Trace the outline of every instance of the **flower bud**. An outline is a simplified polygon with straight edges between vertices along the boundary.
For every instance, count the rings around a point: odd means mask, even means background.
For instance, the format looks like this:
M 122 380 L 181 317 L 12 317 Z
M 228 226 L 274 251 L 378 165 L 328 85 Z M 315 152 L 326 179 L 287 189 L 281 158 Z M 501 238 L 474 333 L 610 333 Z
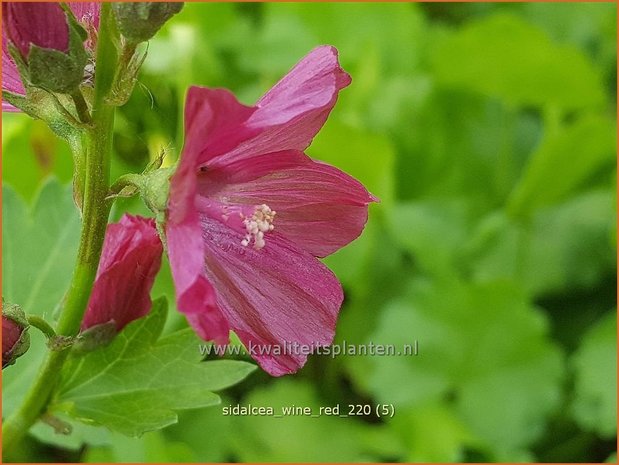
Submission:
M 147 41 L 154 36 L 164 23 L 174 15 L 181 11 L 183 4 L 182 2 L 120 2 L 111 4 L 113 9 L 119 30 L 129 43 L 136 44 Z
M 98 271 L 85 315 L 81 327 L 82 331 L 90 330 L 98 326 L 113 323 L 116 331 L 120 331 L 130 322 L 148 314 L 152 306 L 150 292 L 160 267 L 163 248 L 153 220 L 136 216 L 124 215 L 120 222 L 108 225 Z M 88 337 L 89 341 L 95 343 L 109 341 L 109 328 L 100 328 Z
M 14 363 L 17 358 L 22 355 L 28 350 L 30 343 L 30 338 L 28 332 L 28 324 L 24 312 L 16 305 L 7 304 L 3 302 L 2 319 L 2 369 Z
M 137 184 L 142 198 L 147 207 L 155 214 L 161 214 L 166 211 L 169 194 L 170 178 L 174 172 L 174 167 L 166 167 L 157 169 L 141 175 Z
M 87 58 L 83 43 L 87 36 L 86 31 L 56 3 L 11 3 L 5 3 L 5 11 L 3 17 L 4 25 L 9 42 L 15 47 L 25 65 L 28 79 L 33 86 L 60 93 L 70 93 L 76 90 L 82 81 Z
M 5 25 L 8 36 L 24 58 L 28 58 L 32 44 L 42 48 L 52 49 L 65 53 L 69 52 L 69 32 L 64 12 L 58 3 L 14 3 L 6 3 Z

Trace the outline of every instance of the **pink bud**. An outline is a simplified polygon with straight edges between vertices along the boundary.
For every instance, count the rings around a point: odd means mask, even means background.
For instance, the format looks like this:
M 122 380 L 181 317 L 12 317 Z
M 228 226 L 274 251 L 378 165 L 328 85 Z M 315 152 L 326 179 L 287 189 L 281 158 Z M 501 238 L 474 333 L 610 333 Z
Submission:
M 152 305 L 150 293 L 155 277 L 160 267 L 163 248 L 156 229 L 154 220 L 136 216 L 124 215 L 120 222 L 108 225 L 99 268 L 87 309 L 81 327 L 82 331 L 98 325 L 114 322 L 118 331 L 132 321 L 146 315 L 150 310 Z
M 25 59 L 29 56 L 31 44 L 43 48 L 57 50 L 67 54 L 69 50 L 69 28 L 66 15 L 58 3 L 16 3 L 10 2 L 5 4 L 3 18 L 8 38 L 17 48 Z
M 29 336 L 27 331 L 28 325 L 24 314 L 18 306 L 3 303 L 2 328 L 2 366 L 3 368 L 14 363 L 17 358 L 22 355 L 28 350 L 30 342 Z
M 2 319 L 2 340 L 3 366 L 5 366 L 11 358 L 10 355 L 14 346 L 16 345 L 20 338 L 22 333 L 22 328 L 15 322 L 3 316 Z

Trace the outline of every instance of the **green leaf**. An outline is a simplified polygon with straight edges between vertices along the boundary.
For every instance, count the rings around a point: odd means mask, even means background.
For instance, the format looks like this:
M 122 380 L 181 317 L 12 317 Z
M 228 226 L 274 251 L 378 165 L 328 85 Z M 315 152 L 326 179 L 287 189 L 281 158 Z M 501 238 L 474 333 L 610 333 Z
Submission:
M 271 407 L 277 416 L 236 416 L 232 417 L 235 433 L 232 438 L 233 448 L 240 462 L 359 462 L 374 462 L 381 456 L 375 453 L 397 454 L 401 451 L 398 442 L 381 434 L 385 429 L 381 427 L 371 427 L 352 417 L 342 418 L 335 416 L 318 415 L 320 407 L 336 406 L 320 399 L 313 386 L 301 381 L 289 379 L 281 379 L 270 385 L 256 389 L 246 397 L 240 405 L 259 407 Z M 282 408 L 292 406 L 307 407 L 318 416 L 293 415 L 282 415 Z M 348 415 L 348 403 L 341 402 L 340 414 Z M 381 447 L 388 450 L 377 451 Z
M 453 275 L 457 270 L 458 258 L 470 232 L 470 203 L 463 199 L 443 200 L 423 201 L 396 205 L 392 211 L 388 213 L 388 229 L 400 246 L 411 252 L 424 270 L 433 273 L 444 276 Z
M 575 370 L 575 389 L 576 395 L 571 409 L 575 419 L 584 429 L 598 433 L 604 438 L 611 439 L 616 435 L 617 429 L 617 322 L 615 309 L 607 314 L 603 319 L 583 336 L 582 344 L 572 359 L 573 366 Z
M 286 72 L 300 57 L 319 44 L 332 44 L 339 49 L 344 67 L 349 71 L 366 58 L 369 49 L 379 51 L 380 63 L 378 69 L 385 68 L 391 74 L 411 73 L 418 65 L 423 48 L 422 44 L 425 38 L 424 21 L 420 8 L 416 4 L 336 3 L 267 3 L 264 9 L 264 27 L 257 31 L 255 40 L 243 45 L 240 51 L 244 66 L 276 78 Z M 407 44 L 406 54 L 393 44 Z
M 222 415 L 221 408 L 212 408 L 179 412 L 179 422 L 165 429 L 164 433 L 167 439 L 173 442 L 182 443 L 189 447 L 194 454 L 197 462 L 215 463 L 228 461 L 232 452 L 230 446 L 234 436 L 229 434 L 233 427 L 233 416 Z M 222 395 L 221 405 L 229 405 L 231 401 Z M 206 430 L 209 434 L 203 434 Z
M 441 404 L 429 404 L 418 408 L 400 409 L 389 422 L 392 430 L 396 435 L 400 436 L 407 446 L 408 452 L 402 461 L 411 463 L 428 462 L 440 462 L 447 463 L 460 462 L 464 460 L 463 448 L 476 446 L 476 442 L 472 434 L 452 410 Z
M 30 349 L 17 361 L 20 363 L 2 370 L 2 414 L 5 418 L 11 415 L 20 405 L 25 395 L 29 388 L 33 383 L 46 352 L 46 339 L 41 332 L 34 330 L 30 333 L 31 342 Z
M 27 313 L 41 315 L 51 322 L 55 308 L 61 300 L 68 286 L 74 264 L 80 231 L 80 219 L 72 198 L 71 187 L 62 185 L 53 177 L 43 185 L 37 195 L 33 206 L 28 205 L 10 186 L 3 185 L 3 239 L 2 248 L 3 296 L 9 301 L 18 301 Z M 15 366 L 3 371 L 3 416 L 9 416 L 21 403 L 24 396 L 33 382 L 46 352 L 46 340 L 39 331 L 31 330 L 31 347 Z M 70 438 L 54 434 L 50 426 L 39 423 L 31 431 L 34 436 L 45 442 L 76 449 L 78 445 L 75 439 L 83 435 L 79 430 Z
M 84 422 L 100 424 L 129 436 L 138 436 L 145 432 L 159 429 L 177 422 L 176 410 L 204 407 L 219 403 L 219 397 L 210 391 L 223 389 L 244 379 L 255 367 L 249 363 L 223 360 L 202 363 L 199 348 L 200 341 L 189 328 L 159 339 L 167 314 L 165 299 L 157 299 L 149 315 L 128 325 L 109 346 L 72 360 L 65 366 L 62 379 L 51 403 L 51 410 L 63 411 Z
M 396 300 L 385 308 L 379 326 L 369 340 L 376 344 L 395 344 L 396 351 L 418 340 L 419 356 L 372 357 L 368 378 L 371 392 L 379 402 L 395 404 L 396 411 L 403 408 L 420 408 L 441 403 L 454 412 L 457 419 L 479 444 L 492 451 L 491 459 L 499 460 L 519 454 L 542 433 L 546 416 L 558 406 L 563 368 L 561 353 L 547 338 L 547 324 L 542 314 L 528 302 L 521 291 L 510 284 L 497 282 L 480 285 L 467 285 L 453 281 L 438 283 L 416 280 L 409 287 L 408 295 Z M 423 460 L 431 460 L 431 454 Z
M 52 426 L 42 422 L 38 422 L 30 429 L 29 433 L 38 440 L 43 443 L 70 450 L 76 451 L 82 449 L 86 444 L 89 446 L 101 446 L 110 444 L 112 440 L 112 436 L 109 430 L 93 425 L 87 425 L 83 423 L 73 421 L 73 419 L 65 414 L 56 413 L 55 417 L 64 423 L 70 425 L 71 429 L 71 433 L 67 435 L 56 433 Z
M 433 86 L 426 96 L 408 104 L 405 112 L 397 116 L 399 125 L 390 128 L 394 139 L 400 149 L 396 161 L 396 173 L 398 193 L 401 197 L 416 200 L 429 197 L 465 196 L 474 200 L 476 209 L 492 208 L 503 204 L 521 175 L 522 169 L 532 150 L 538 145 L 542 126 L 537 115 L 519 111 L 494 99 L 462 90 Z M 382 110 L 393 115 L 393 105 Z M 395 96 L 398 101 L 402 102 L 402 96 Z M 381 95 L 380 102 L 389 97 Z
M 71 186 L 62 186 L 57 180 L 52 178 L 43 185 L 31 210 L 10 186 L 3 186 L 3 232 L 2 255 L 3 295 L 7 301 L 19 304 L 25 312 L 40 315 L 50 321 L 55 308 L 62 298 L 68 286 L 75 261 L 80 231 L 80 217 L 72 199 Z
M 610 2 L 590 3 L 586 2 L 570 3 L 529 2 L 522 4 L 523 12 L 528 20 L 547 31 L 553 40 L 573 45 L 587 51 L 594 59 L 597 65 L 608 74 L 608 78 L 612 80 L 612 74 L 616 67 L 616 59 L 617 25 L 615 20 L 617 13 L 617 4 Z
M 574 197 L 564 203 L 551 208 L 542 208 L 535 212 L 528 224 L 519 223 L 501 212 L 492 214 L 477 224 L 477 230 L 468 246 L 467 263 L 476 281 L 484 282 L 499 279 L 508 279 L 518 282 L 535 296 L 577 288 L 590 288 L 606 275 L 614 272 L 616 265 L 614 246 L 610 239 L 613 235 L 616 216 L 615 194 L 611 191 L 598 190 Z
M 574 47 L 554 44 L 543 31 L 518 17 L 505 14 L 496 14 L 477 21 L 471 21 L 454 33 L 437 37 L 431 60 L 436 78 L 441 84 L 462 88 L 503 99 L 507 104 L 524 106 L 529 105 L 557 107 L 565 110 L 598 107 L 603 103 L 605 94 L 599 73 L 580 50 Z
M 549 133 L 532 156 L 522 178 L 514 190 L 508 203 L 508 208 L 512 214 L 516 216 L 529 213 L 542 206 L 551 204 L 561 200 L 606 168 L 609 172 L 615 166 L 616 144 L 616 122 L 607 117 L 588 116 L 571 125 Z
M 170 441 L 165 438 L 162 432 L 156 431 L 144 434 L 141 438 L 131 438 L 117 434 L 112 435 L 112 440 L 108 446 L 89 447 L 81 461 L 88 463 L 121 463 L 125 462 L 138 463 L 197 463 L 196 457 L 187 445 L 181 441 Z

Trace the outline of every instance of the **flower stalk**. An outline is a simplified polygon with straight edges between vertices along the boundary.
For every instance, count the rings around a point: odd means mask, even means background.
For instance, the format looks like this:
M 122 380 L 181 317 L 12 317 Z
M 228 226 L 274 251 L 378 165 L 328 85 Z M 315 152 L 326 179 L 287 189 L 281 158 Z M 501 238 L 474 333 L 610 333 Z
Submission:
M 97 46 L 97 68 L 95 78 L 95 94 L 90 128 L 85 130 L 85 150 L 83 220 L 79 249 L 76 265 L 56 329 L 58 335 L 68 337 L 75 336 L 79 331 L 81 322 L 88 303 L 98 267 L 108 219 L 110 204 L 106 199 L 109 187 L 110 157 L 112 145 L 114 114 L 114 107 L 107 104 L 106 99 L 111 87 L 117 64 L 117 56 L 114 40 L 117 33 L 114 26 L 109 3 L 101 6 L 101 22 Z M 69 354 L 69 349 L 59 351 L 49 351 L 36 379 L 20 407 L 3 424 L 3 449 L 5 456 L 10 454 L 35 422 L 44 414 L 51 395 L 60 375 L 63 366 Z

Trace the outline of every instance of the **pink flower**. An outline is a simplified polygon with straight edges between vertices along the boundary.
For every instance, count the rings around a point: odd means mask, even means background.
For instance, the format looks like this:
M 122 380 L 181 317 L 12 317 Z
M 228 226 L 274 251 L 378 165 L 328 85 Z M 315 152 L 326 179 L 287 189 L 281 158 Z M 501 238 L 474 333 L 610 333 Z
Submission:
M 166 230 L 169 255 L 177 293 L 178 308 L 202 338 L 224 345 L 229 341 L 229 330 L 233 329 L 245 345 L 256 349 L 252 355 L 267 372 L 277 376 L 296 371 L 305 364 L 308 348 L 332 344 L 337 317 L 343 298 L 341 286 L 334 274 L 316 258 L 329 255 L 358 237 L 367 221 L 368 204 L 377 200 L 356 180 L 334 167 L 311 159 L 303 153 L 326 120 L 337 99 L 339 91 L 351 82 L 350 76 L 339 67 L 336 48 L 323 46 L 313 50 L 252 107 L 244 106 L 227 90 L 192 87 L 188 93 L 185 114 L 185 144 L 178 168 L 171 181 Z M 290 344 L 306 347 L 291 354 Z
M 4 316 L 2 318 L 2 366 L 3 368 L 10 364 L 14 359 L 14 353 L 19 341 L 22 337 L 22 334 L 24 330 L 18 323 Z
M 46 48 L 67 52 L 69 45 L 69 29 L 65 14 L 58 3 L 35 3 L 9 2 L 4 4 L 3 19 L 2 48 L 2 90 L 19 95 L 25 95 L 25 90 L 16 66 L 11 57 L 8 48 L 8 41 L 13 42 L 24 58 L 28 57 L 31 43 Z M 100 4 L 91 2 L 68 3 L 81 25 L 89 32 L 89 39 L 86 43 L 87 48 L 94 49 L 94 37 L 99 21 Z M 6 102 L 2 102 L 2 111 L 19 111 Z
M 17 305 L 6 304 L 3 300 L 2 307 L 2 369 L 14 363 L 16 359 L 22 355 L 28 350 L 30 343 L 30 338 L 28 332 L 28 323 L 24 313 Z
M 15 344 L 19 339 L 21 335 L 23 329 L 16 323 L 12 320 L 3 316 L 2 319 L 2 346 L 3 354 L 9 351 Z
M 82 330 L 113 321 L 119 331 L 132 321 L 146 315 L 150 310 L 152 305 L 150 293 L 155 277 L 160 267 L 163 248 L 153 220 L 135 216 L 124 215 L 119 223 L 108 225 L 99 268 L 84 318 L 81 326 Z

